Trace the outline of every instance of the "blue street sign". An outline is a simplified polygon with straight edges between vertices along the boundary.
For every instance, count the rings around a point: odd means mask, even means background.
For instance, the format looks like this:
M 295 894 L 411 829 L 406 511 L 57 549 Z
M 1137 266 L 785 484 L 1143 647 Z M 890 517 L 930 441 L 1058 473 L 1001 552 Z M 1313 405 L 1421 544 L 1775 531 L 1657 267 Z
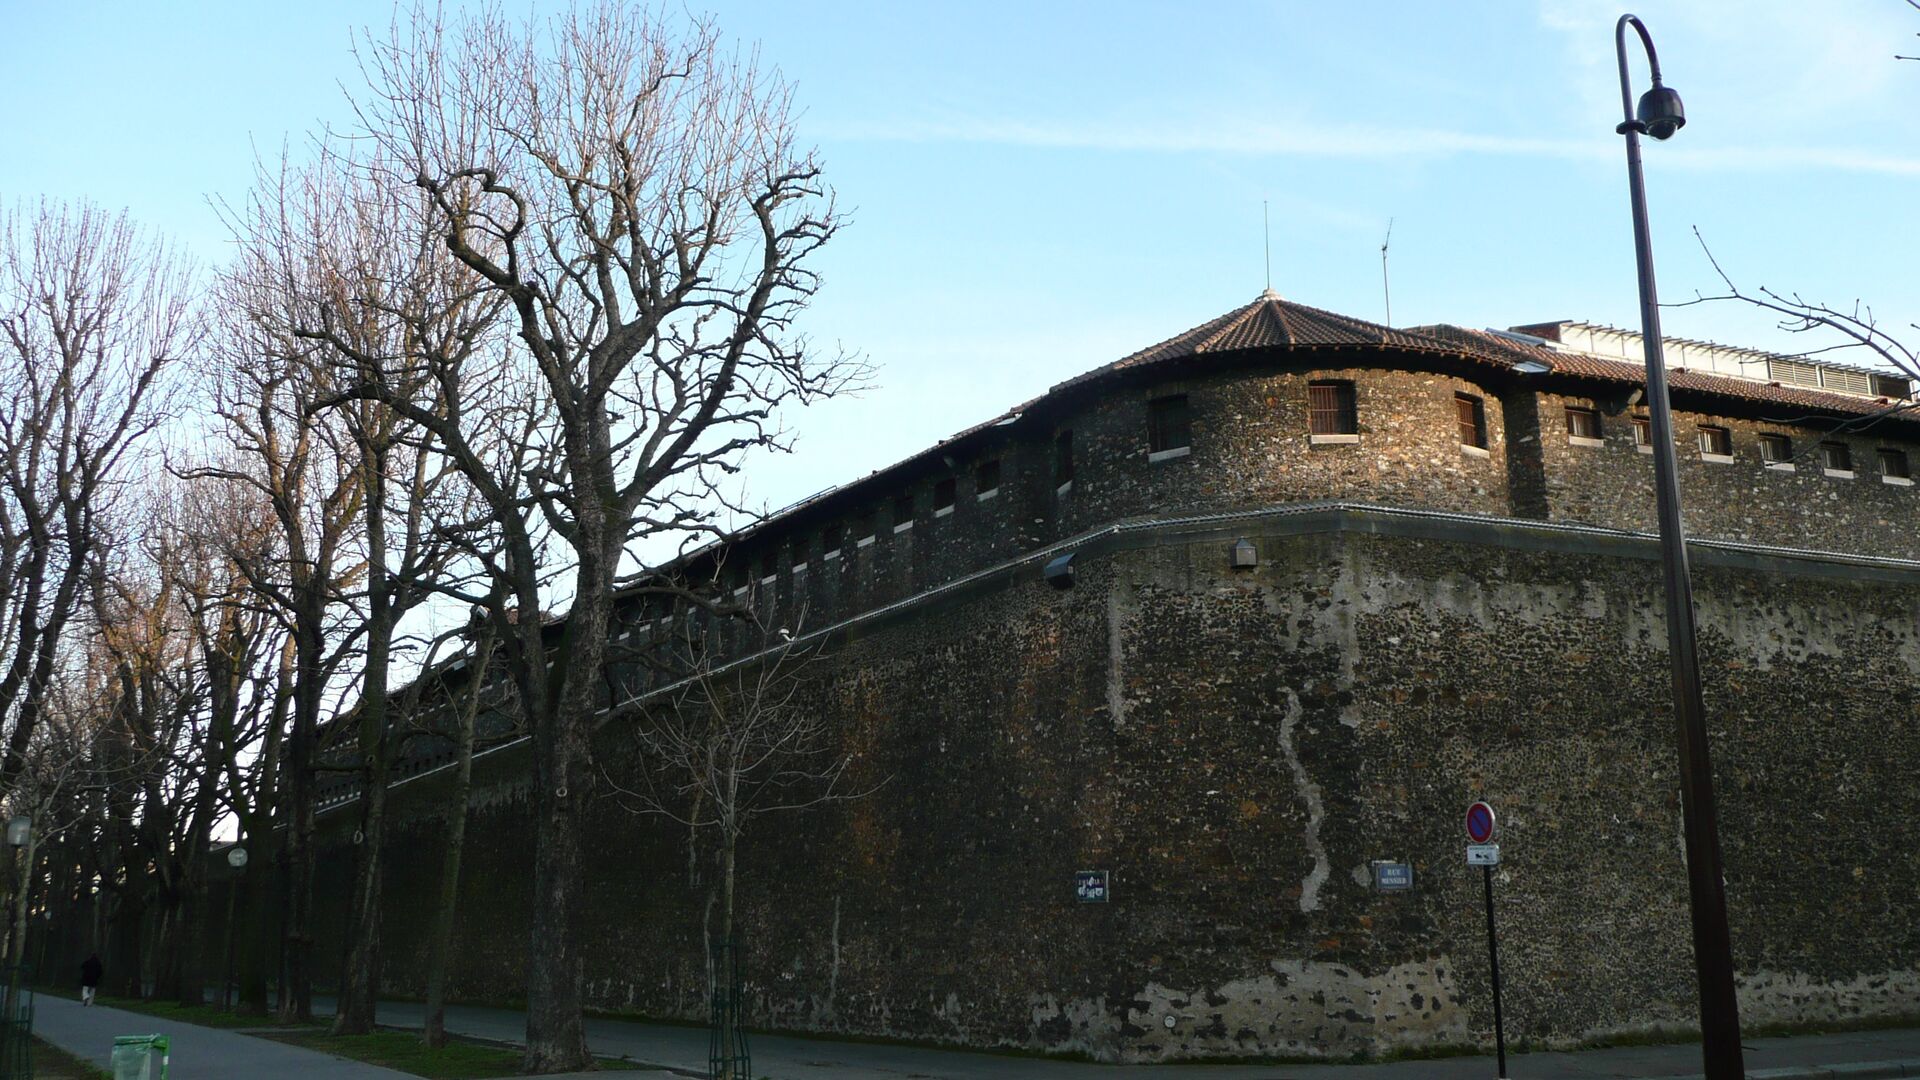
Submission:
M 1377 861 L 1373 864 L 1375 887 L 1381 891 L 1409 891 L 1413 885 L 1413 872 L 1410 864 L 1395 862 Z
M 1106 903 L 1109 899 L 1109 872 L 1104 870 L 1082 870 L 1075 873 L 1075 892 L 1077 901 L 1084 903 Z

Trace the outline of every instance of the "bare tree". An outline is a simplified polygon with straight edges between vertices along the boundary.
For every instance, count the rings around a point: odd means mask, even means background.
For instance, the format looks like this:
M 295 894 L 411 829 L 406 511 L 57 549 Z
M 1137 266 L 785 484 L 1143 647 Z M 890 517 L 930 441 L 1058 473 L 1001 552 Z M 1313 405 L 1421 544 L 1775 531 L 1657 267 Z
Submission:
M 427 198 L 411 187 L 397 189 L 383 183 L 391 170 L 358 162 L 335 147 L 325 147 L 315 165 L 293 170 L 260 170 L 255 212 L 242 220 L 241 242 L 253 288 L 275 298 L 254 308 L 250 316 L 283 340 L 307 343 L 305 381 L 322 397 L 335 385 L 379 387 L 380 394 L 335 401 L 329 411 L 344 427 L 357 464 L 365 588 L 361 600 L 364 653 L 352 744 L 359 781 L 360 828 L 335 1033 L 366 1033 L 373 1029 L 379 979 L 381 860 L 387 781 L 391 754 L 389 688 L 396 637 L 402 620 L 456 575 L 452 564 L 470 547 L 471 488 L 440 451 L 434 431 L 408 420 L 390 401 L 436 416 L 448 412 L 432 372 L 462 365 L 477 353 L 497 350 L 496 320 L 504 302 L 467 267 L 453 259 L 429 225 Z
M 472 764 L 477 738 L 477 721 L 483 700 L 494 687 L 493 658 L 504 614 L 504 594 L 496 588 L 489 604 L 475 607 L 469 629 L 472 640 L 467 659 L 465 691 L 452 704 L 456 719 L 454 727 L 455 763 L 452 791 L 448 794 L 447 835 L 439 880 L 440 890 L 429 948 L 423 1040 L 431 1049 L 446 1045 L 445 1013 L 447 974 L 452 955 L 471 786 Z
M 241 1011 L 264 1015 L 268 1008 L 267 958 L 279 949 L 264 937 L 276 891 L 277 851 L 283 831 L 274 827 L 282 804 L 281 759 L 292 670 L 291 640 L 282 617 L 253 586 L 246 569 L 270 567 L 282 561 L 279 523 L 256 485 L 209 476 L 179 486 L 171 502 L 175 511 L 167 528 L 176 549 L 185 603 L 193 614 L 195 660 L 206 686 L 206 731 L 199 760 L 185 767 L 197 770 L 202 783 L 213 783 L 216 811 L 233 814 L 240 837 L 254 856 L 235 883 L 232 910 L 240 925 L 229 929 L 229 946 L 238 939 Z M 221 472 L 240 471 L 241 462 L 224 461 Z
M 638 700 L 634 731 L 638 746 L 637 786 L 624 786 L 609 775 L 606 781 L 623 804 L 638 813 L 666 816 L 697 834 L 710 829 L 718 838 L 720 924 L 708 954 L 727 959 L 712 972 L 718 1040 L 726 1048 L 744 1045 L 735 988 L 729 983 L 737 947 L 734 916 L 738 841 L 755 818 L 864 796 L 874 789 L 848 790 L 843 783 L 851 758 L 841 751 L 820 701 L 817 665 L 825 658 L 818 643 L 802 644 L 795 625 L 775 627 L 758 616 L 739 615 L 752 647 L 745 658 L 729 660 L 720 641 L 741 636 L 693 627 L 672 650 L 680 677 Z M 734 1080 L 731 1051 L 722 1057 L 724 1080 Z
M 1817 343 L 1795 356 L 1814 357 L 1845 354 L 1902 374 L 1913 382 L 1920 383 L 1920 353 L 1884 325 L 1871 306 L 1857 299 L 1843 308 L 1808 298 L 1797 291 L 1779 291 L 1766 286 L 1750 289 L 1738 286 L 1716 258 L 1696 226 L 1695 236 L 1725 289 L 1722 293 L 1697 295 L 1694 299 L 1673 304 L 1674 308 L 1713 303 L 1738 302 L 1767 312 L 1777 318 L 1777 327 L 1790 333 L 1811 335 Z M 1834 422 L 1834 431 L 1866 429 L 1886 417 L 1912 413 L 1920 404 L 1911 397 L 1888 398 L 1882 408 Z M 1909 323 L 1906 329 L 1920 331 L 1920 323 Z
M 276 531 L 272 546 L 233 552 L 236 565 L 265 606 L 282 620 L 288 635 L 288 724 L 280 767 L 286 827 L 280 852 L 287 873 L 283 927 L 285 972 L 277 1010 L 286 1022 L 311 1020 L 311 917 L 315 799 L 323 710 L 366 624 L 344 611 L 351 590 L 366 572 L 359 535 L 368 489 L 357 446 L 343 418 L 316 405 L 333 391 L 328 367 L 312 362 L 313 345 L 286 329 L 307 320 L 308 296 L 291 287 L 283 260 L 298 253 L 249 242 L 272 227 L 287 200 L 281 187 L 256 190 L 243 213 L 228 215 L 238 243 L 237 257 L 220 275 L 217 331 L 212 338 L 208 377 L 213 418 L 232 449 L 223 460 L 178 467 L 181 477 L 220 481 L 247 489 L 268 510 Z
M 618 0 L 601 0 L 542 23 L 512 24 L 493 8 L 447 29 L 430 9 L 416 8 L 362 52 L 368 88 L 355 103 L 365 131 L 393 164 L 392 180 L 426 194 L 446 248 L 508 303 L 519 336 L 517 385 L 536 390 L 547 420 L 511 486 L 503 481 L 486 415 L 464 392 L 465 358 L 435 361 L 444 411 L 429 411 L 370 381 L 342 396 L 379 399 L 433 434 L 480 495 L 504 540 L 504 557 L 492 567 L 520 615 L 501 644 L 532 731 L 537 829 L 530 937 L 526 1068 L 535 1072 L 573 1071 L 589 1064 L 582 1020 L 581 870 L 584 810 L 594 784 L 589 738 L 602 697 L 606 642 L 616 585 L 637 552 L 712 533 L 722 502 L 717 484 L 750 448 L 783 445 L 775 410 L 842 390 L 862 374 L 855 364 L 813 356 L 792 324 L 818 285 L 808 261 L 840 224 L 815 159 L 795 146 L 787 87 L 751 59 L 729 54 L 706 23 L 681 30 Z M 548 528 L 568 547 L 570 612 L 551 649 L 537 617 L 549 598 L 536 535 Z
M 89 205 L 43 204 L 0 209 L 0 384 L 9 388 L 0 406 L 0 722 L 6 733 L 0 764 L 0 795 L 4 795 L 24 770 L 67 625 L 88 594 L 85 580 L 101 537 L 101 521 L 145 439 L 166 415 L 168 367 L 197 342 L 191 268 L 164 243 L 139 232 L 125 216 L 111 217 Z

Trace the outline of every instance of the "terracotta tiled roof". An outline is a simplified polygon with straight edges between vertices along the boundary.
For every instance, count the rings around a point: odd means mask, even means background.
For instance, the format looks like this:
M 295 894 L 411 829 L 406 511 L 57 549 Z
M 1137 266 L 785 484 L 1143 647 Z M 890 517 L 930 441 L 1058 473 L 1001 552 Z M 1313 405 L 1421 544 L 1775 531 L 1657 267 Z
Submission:
M 1500 361 L 1418 331 L 1401 330 L 1289 301 L 1269 289 L 1254 301 L 1164 341 L 1054 386 L 1055 391 L 1082 384 L 1121 371 L 1195 356 L 1266 349 L 1379 348 L 1460 356 L 1505 367 Z
M 1416 332 L 1458 344 L 1461 348 L 1507 358 L 1510 363 L 1530 361 L 1547 364 L 1557 374 L 1644 386 L 1646 373 L 1640 364 L 1577 352 L 1559 350 L 1484 331 L 1448 326 L 1418 327 Z M 1670 367 L 1667 379 L 1672 390 L 1854 415 L 1882 413 L 1897 404 L 1886 398 L 1872 398 Z M 1911 413 L 1902 419 L 1915 419 Z

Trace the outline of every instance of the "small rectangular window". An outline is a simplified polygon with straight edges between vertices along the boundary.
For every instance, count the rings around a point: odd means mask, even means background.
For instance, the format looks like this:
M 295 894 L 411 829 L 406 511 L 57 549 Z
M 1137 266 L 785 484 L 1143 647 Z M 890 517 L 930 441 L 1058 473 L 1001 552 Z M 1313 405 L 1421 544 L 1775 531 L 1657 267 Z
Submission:
M 1644 417 L 1631 417 L 1630 421 L 1632 428 L 1634 445 L 1639 451 L 1650 453 L 1652 449 L 1652 431 L 1650 418 Z
M 1000 485 L 1001 473 L 1001 465 L 998 458 L 981 463 L 976 469 L 975 474 L 977 498 L 985 499 L 996 493 Z
M 914 503 L 913 496 L 909 494 L 897 497 L 894 501 L 892 514 L 893 528 L 896 533 L 911 528 L 914 522 Z
M 1456 394 L 1455 401 L 1458 432 L 1461 445 L 1479 449 L 1487 449 L 1487 439 L 1484 404 L 1481 398 L 1464 394 Z
M 1842 474 L 1852 476 L 1852 463 L 1850 449 L 1846 444 L 1837 442 L 1823 442 L 1820 446 L 1820 452 L 1823 469 L 1829 474 Z
M 1709 425 L 1701 425 L 1697 430 L 1697 439 L 1699 451 L 1703 457 L 1731 458 L 1733 452 L 1730 432 L 1727 428 Z
M 952 512 L 954 504 L 957 484 L 953 478 L 949 477 L 937 481 L 934 488 L 933 505 L 933 511 L 936 516 L 948 514 Z
M 844 527 L 838 523 L 827 525 L 822 531 L 821 538 L 822 557 L 823 561 L 837 558 L 843 541 Z
M 778 568 L 778 551 L 768 551 L 761 556 L 760 563 L 760 577 L 763 584 L 773 582 L 777 576 Z
M 1150 400 L 1148 404 L 1148 438 L 1150 454 L 1161 454 L 1188 448 L 1191 444 L 1190 421 L 1187 395 L 1171 395 Z
M 1783 466 L 1787 468 L 1792 468 L 1792 444 L 1789 436 L 1778 434 L 1768 433 L 1757 436 L 1761 459 L 1766 466 L 1771 467 Z
M 1903 450 L 1882 447 L 1878 452 L 1880 470 L 1883 477 L 1893 479 L 1911 479 L 1910 465 L 1907 453 Z
M 1314 436 L 1358 436 L 1357 409 L 1354 385 L 1350 382 L 1315 382 L 1308 385 L 1310 434 Z
M 857 547 L 864 547 L 874 543 L 877 529 L 875 525 L 876 515 L 872 513 L 862 513 L 853 524 L 852 532 Z
M 1058 433 L 1055 440 L 1054 473 L 1056 487 L 1064 487 L 1074 480 L 1073 432 L 1069 430 Z
M 802 573 L 807 567 L 809 559 L 809 547 L 806 537 L 795 538 L 791 545 L 790 560 L 791 572 L 795 574 Z
M 1570 437 L 1577 439 L 1598 440 L 1602 438 L 1599 412 L 1593 408 L 1569 406 L 1566 411 L 1568 433 Z

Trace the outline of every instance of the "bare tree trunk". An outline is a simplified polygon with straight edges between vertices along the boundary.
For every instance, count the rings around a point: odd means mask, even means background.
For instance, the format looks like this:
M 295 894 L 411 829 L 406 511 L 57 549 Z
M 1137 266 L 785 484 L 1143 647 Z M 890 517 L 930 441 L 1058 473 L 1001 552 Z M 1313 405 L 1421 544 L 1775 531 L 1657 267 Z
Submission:
M 558 701 L 550 723 L 533 725 L 537 826 L 534 873 L 535 890 L 529 961 L 526 1070 L 533 1073 L 578 1071 L 591 1065 L 583 1024 L 584 960 L 582 945 L 582 885 L 583 821 L 588 786 L 593 778 L 589 739 L 598 696 L 611 597 L 612 563 L 587 544 L 577 574 L 579 587 L 557 651 L 553 677 Z M 582 533 L 588 532 L 588 508 L 582 507 Z
M 248 832 L 251 841 L 256 847 L 241 879 L 234 887 L 242 889 L 243 910 L 240 917 L 237 978 L 239 1001 L 236 1011 L 248 1015 L 266 1016 L 270 1010 L 269 967 L 277 958 L 277 938 L 270 935 L 279 860 L 270 828 L 263 832 Z
M 361 824 L 356 849 L 356 875 L 350 902 L 346 947 L 333 1030 L 334 1034 L 368 1034 L 374 1030 L 380 981 L 380 955 L 383 842 L 388 779 L 389 733 L 388 677 L 395 615 L 386 563 L 386 454 L 363 443 L 366 497 L 365 516 L 369 553 L 367 647 L 358 747 L 362 762 Z
M 181 944 L 183 951 L 178 1001 L 187 1007 L 204 1004 L 207 978 L 205 956 L 210 911 L 206 862 L 211 840 L 211 829 L 218 803 L 223 755 L 230 742 L 238 709 L 237 671 L 230 656 L 216 648 L 203 651 L 209 693 L 209 727 L 201 753 L 201 773 L 188 835 L 187 854 L 182 870 L 181 885 L 186 910 Z M 222 630 L 231 631 L 233 614 L 223 611 Z M 221 974 L 224 997 L 226 970 L 223 964 Z M 229 917 L 228 935 L 231 942 L 233 928 Z
M 242 816 L 243 834 L 253 849 L 245 874 L 244 948 L 240 948 L 239 1013 L 266 1016 L 270 1009 L 268 982 L 270 965 L 279 965 L 278 936 L 269 934 L 281 870 L 281 833 L 275 826 L 274 804 L 279 777 L 285 703 L 291 695 L 293 672 L 293 643 L 290 637 L 282 641 L 273 695 L 275 703 L 267 728 L 262 775 L 252 813 Z M 278 986 L 283 1000 L 286 989 L 284 979 Z
M 312 941 L 311 914 L 314 864 L 314 754 L 325 674 L 322 665 L 325 601 L 322 584 L 314 581 L 304 596 L 306 611 L 295 613 L 296 671 L 294 683 L 293 727 L 287 744 L 286 779 L 288 825 L 283 851 L 287 869 L 282 938 L 285 971 L 278 1002 L 278 1019 L 283 1023 L 307 1023 L 312 1021 L 311 951 Z
M 722 955 L 727 962 L 715 971 L 715 978 L 725 986 L 728 1007 L 722 1010 L 720 1036 L 727 1062 L 720 1080 L 736 1080 L 731 1056 L 739 1038 L 740 988 L 733 978 L 739 967 L 738 943 L 734 938 L 735 864 L 737 832 L 723 828 L 722 855 L 722 890 L 720 940 L 725 950 Z
M 451 960 L 471 784 L 472 762 L 479 702 L 487 684 L 493 648 L 493 633 L 490 620 L 476 643 L 469 694 L 461 712 L 457 736 L 457 762 L 453 790 L 449 797 L 446 827 L 446 846 L 440 877 L 440 892 L 428 961 L 424 1042 L 433 1049 L 446 1045 L 445 1014 L 447 975 Z

